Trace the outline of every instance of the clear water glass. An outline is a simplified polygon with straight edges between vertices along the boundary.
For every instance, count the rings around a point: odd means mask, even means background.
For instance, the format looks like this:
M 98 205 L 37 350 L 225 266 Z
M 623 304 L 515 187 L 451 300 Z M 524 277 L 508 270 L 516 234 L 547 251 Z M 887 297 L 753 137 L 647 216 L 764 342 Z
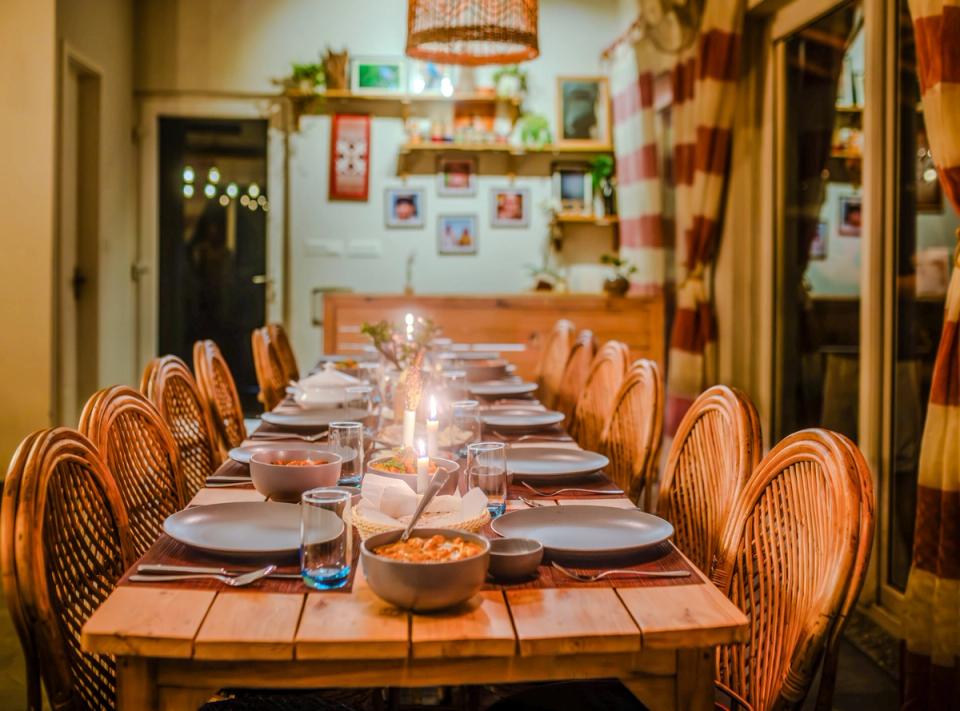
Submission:
M 362 417 L 366 435 L 371 439 L 379 429 L 379 409 L 376 402 L 374 387 L 366 385 L 346 387 L 346 408 L 357 411 L 359 417 L 363 413 Z
M 479 402 L 475 400 L 462 400 L 451 403 L 451 449 L 458 445 L 457 456 L 462 457 L 467 456 L 467 448 L 470 444 L 479 442 L 481 435 L 481 425 L 479 407 Z
M 318 589 L 333 589 L 343 587 L 348 582 L 353 560 L 353 539 L 350 502 L 351 493 L 331 488 L 318 488 L 303 492 L 301 499 L 301 536 L 300 553 L 301 575 L 306 585 Z
M 463 401 L 467 399 L 469 395 L 467 387 L 466 370 L 445 370 L 443 373 L 443 387 L 446 401 L 450 402 Z
M 467 478 L 468 488 L 478 488 L 485 493 L 488 499 L 487 509 L 493 518 L 497 517 L 505 512 L 508 484 L 506 460 L 506 444 L 499 442 L 479 442 L 468 445 L 467 450 Z
M 360 484 L 362 478 L 364 453 L 363 444 L 364 440 L 363 429 L 363 423 L 354 421 L 338 421 L 330 423 L 328 441 L 330 450 L 342 457 L 342 462 L 340 476 L 338 483 L 341 485 L 356 486 Z

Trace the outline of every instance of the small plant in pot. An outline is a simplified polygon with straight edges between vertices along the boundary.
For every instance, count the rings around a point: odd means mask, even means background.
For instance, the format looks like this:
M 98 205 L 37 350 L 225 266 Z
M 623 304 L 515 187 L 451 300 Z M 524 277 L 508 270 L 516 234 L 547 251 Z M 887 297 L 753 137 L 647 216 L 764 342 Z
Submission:
M 305 93 L 312 93 L 316 91 L 318 87 L 323 86 L 325 79 L 325 72 L 322 64 L 318 63 L 293 63 L 291 75 L 289 79 L 289 86 Z
M 493 76 L 493 80 L 497 96 L 505 99 L 521 98 L 525 95 L 527 88 L 527 74 L 516 65 L 507 65 L 497 70 Z
M 515 142 L 524 147 L 531 148 L 539 148 L 550 143 L 552 139 L 548 120 L 544 115 L 533 113 L 524 113 L 516 123 L 515 131 L 517 134 Z
M 614 162 L 612 157 L 608 155 L 599 155 L 590 160 L 590 169 L 594 197 L 600 201 L 600 205 L 594 210 L 599 215 L 612 215 L 615 211 L 614 198 Z M 600 210 L 602 205 L 602 214 Z
M 600 263 L 612 267 L 612 276 L 607 278 L 604 282 L 604 290 L 608 295 L 621 297 L 626 295 L 629 289 L 630 285 L 629 277 L 638 271 L 637 267 L 629 261 L 612 254 L 603 254 L 600 259 Z
M 563 282 L 562 276 L 556 271 L 545 266 L 538 267 L 530 264 L 525 266 L 534 282 L 533 291 L 551 291 L 558 290 Z

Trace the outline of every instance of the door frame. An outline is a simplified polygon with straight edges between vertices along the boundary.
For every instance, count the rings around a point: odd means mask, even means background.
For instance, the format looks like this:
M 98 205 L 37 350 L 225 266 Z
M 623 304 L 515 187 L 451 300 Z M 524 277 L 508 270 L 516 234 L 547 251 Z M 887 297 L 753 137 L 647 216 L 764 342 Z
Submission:
M 267 278 L 265 313 L 268 321 L 288 322 L 290 257 L 288 176 L 289 172 L 289 109 L 279 96 L 273 94 L 185 92 L 137 92 L 139 121 L 136 131 L 139 159 L 139 235 L 136 261 L 131 266 L 131 274 L 137 285 L 137 366 L 141 370 L 149 360 L 158 355 L 158 311 L 159 301 L 157 271 L 159 259 L 159 195 L 158 191 L 159 143 L 159 118 L 164 117 L 189 118 L 267 119 L 267 177 L 272 209 L 267 214 L 266 274 Z
M 100 301 L 99 279 L 100 265 L 100 188 L 102 132 L 103 68 L 64 39 L 59 46 L 57 93 L 55 215 L 53 302 L 53 369 L 54 381 L 52 407 L 56 421 L 65 423 L 74 422 L 83 403 L 80 388 L 82 383 L 91 394 L 99 385 L 99 331 Z M 93 185 L 84 192 L 90 192 L 86 228 L 80 225 L 81 215 L 77 210 L 75 232 L 68 237 L 76 242 L 71 248 L 75 261 L 81 260 L 84 251 L 89 273 L 89 286 L 93 291 L 88 304 L 94 332 L 88 333 L 82 350 L 79 337 L 74 339 L 72 353 L 65 353 L 64 335 L 66 319 L 74 319 L 73 329 L 76 333 L 81 320 L 79 308 L 66 313 L 61 304 L 68 286 L 64 282 L 64 255 L 67 251 L 65 243 L 68 236 L 64 229 L 64 170 L 65 94 L 73 73 L 82 80 L 89 79 L 96 84 L 95 146 L 86 146 L 93 153 L 88 157 L 96 173 Z M 76 359 L 72 398 L 65 397 L 65 363 L 68 358 Z M 85 374 L 77 367 L 82 360 Z M 78 135 L 78 146 L 84 140 Z

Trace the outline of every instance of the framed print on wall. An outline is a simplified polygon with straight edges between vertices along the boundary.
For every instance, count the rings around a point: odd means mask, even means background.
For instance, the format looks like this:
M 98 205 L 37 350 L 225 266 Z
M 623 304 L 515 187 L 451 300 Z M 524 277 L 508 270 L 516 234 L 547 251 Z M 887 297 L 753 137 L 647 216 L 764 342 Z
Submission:
M 553 171 L 552 191 L 554 201 L 560 204 L 561 213 L 587 214 L 591 212 L 592 206 L 592 180 L 588 164 L 570 163 L 568 164 L 554 164 Z
M 439 215 L 438 220 L 438 255 L 473 255 L 477 253 L 477 225 L 478 221 L 476 215 Z
M 385 188 L 385 225 L 390 228 L 423 228 L 425 223 L 424 210 L 424 190 L 420 188 L 397 187 L 397 188 Z
M 862 215 L 862 205 L 861 196 L 851 196 L 839 197 L 839 219 L 837 232 L 839 236 L 852 237 L 861 237 Z
M 453 65 L 444 65 L 429 61 L 417 60 L 409 60 L 407 72 L 408 78 L 409 93 L 414 95 L 435 96 L 452 96 L 455 91 L 457 76 L 457 67 Z
M 598 76 L 587 76 L 583 77 L 557 77 L 557 143 L 563 145 L 576 145 L 584 147 L 609 147 L 611 143 L 611 126 L 609 88 L 607 78 Z
M 438 167 L 438 195 L 443 196 L 473 196 L 476 192 L 476 161 L 472 159 L 460 158 L 441 158 Z
M 530 199 L 530 189 L 522 188 L 507 187 L 505 188 L 492 188 L 491 193 L 491 227 L 527 227 L 529 223 Z
M 406 92 L 406 59 L 402 57 L 364 56 L 359 56 L 351 59 L 351 77 L 350 88 L 355 93 L 373 93 L 402 94 Z
M 368 196 L 370 139 L 370 117 L 366 115 L 344 114 L 334 114 L 331 118 L 331 141 L 328 198 L 332 200 L 343 200 L 366 201 Z

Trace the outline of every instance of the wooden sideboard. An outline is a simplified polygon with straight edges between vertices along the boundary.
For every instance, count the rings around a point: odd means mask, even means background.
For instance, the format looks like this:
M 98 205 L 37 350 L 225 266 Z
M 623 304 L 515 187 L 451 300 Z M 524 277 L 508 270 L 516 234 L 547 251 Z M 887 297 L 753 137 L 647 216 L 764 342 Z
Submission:
M 518 374 L 526 378 L 534 377 L 541 348 L 547 334 L 558 319 L 565 318 L 573 322 L 578 329 L 590 328 L 600 343 L 614 338 L 627 344 L 633 358 L 649 358 L 662 364 L 664 351 L 664 320 L 662 300 L 658 297 L 636 297 L 612 298 L 601 295 L 536 293 L 501 295 L 407 295 L 332 293 L 324 298 L 324 351 L 328 353 L 359 353 L 370 343 L 360 332 L 361 323 L 385 320 L 400 325 L 408 312 L 434 321 L 453 342 L 490 345 L 489 349 L 502 351 L 517 367 Z

